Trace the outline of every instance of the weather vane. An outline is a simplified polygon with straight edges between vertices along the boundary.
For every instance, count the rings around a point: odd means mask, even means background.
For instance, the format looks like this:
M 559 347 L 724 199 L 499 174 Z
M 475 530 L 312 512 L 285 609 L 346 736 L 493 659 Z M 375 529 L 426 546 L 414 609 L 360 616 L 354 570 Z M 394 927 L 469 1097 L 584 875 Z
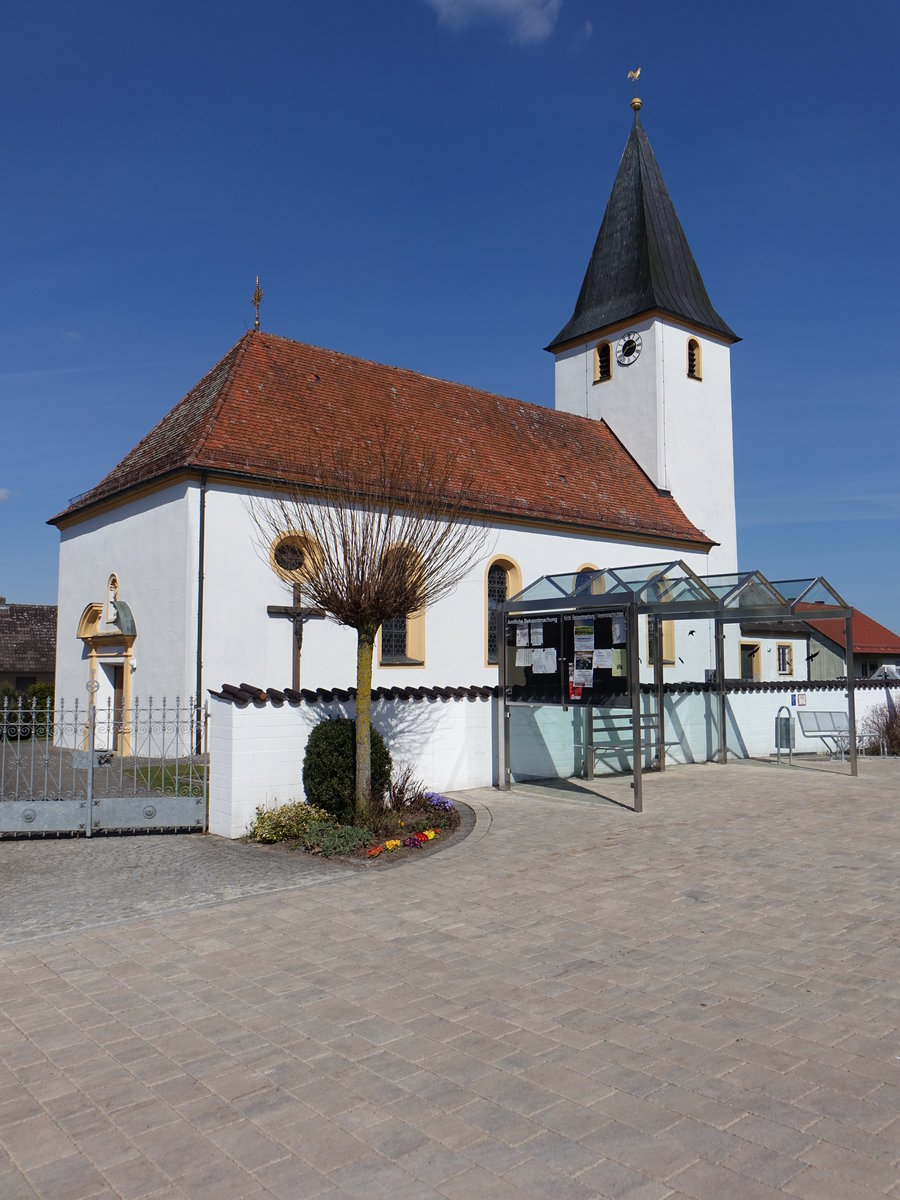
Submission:
M 254 328 L 257 332 L 260 328 L 259 315 L 259 309 L 261 300 L 264 294 L 260 287 L 259 278 L 257 274 L 255 290 L 252 299 L 256 311 Z
M 634 81 L 634 89 L 635 93 L 634 98 L 630 104 L 636 114 L 642 106 L 642 101 L 637 95 L 637 83 L 641 73 L 641 68 L 640 66 L 635 70 L 628 71 L 628 79 Z

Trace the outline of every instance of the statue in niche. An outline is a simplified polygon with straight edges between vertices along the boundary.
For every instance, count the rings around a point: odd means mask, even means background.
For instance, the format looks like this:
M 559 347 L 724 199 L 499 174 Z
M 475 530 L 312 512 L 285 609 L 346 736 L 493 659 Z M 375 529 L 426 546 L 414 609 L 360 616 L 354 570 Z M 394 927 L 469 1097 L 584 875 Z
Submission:
M 116 574 L 110 574 L 107 586 L 107 607 L 106 624 L 118 624 L 119 616 L 117 604 L 118 598 L 118 582 Z

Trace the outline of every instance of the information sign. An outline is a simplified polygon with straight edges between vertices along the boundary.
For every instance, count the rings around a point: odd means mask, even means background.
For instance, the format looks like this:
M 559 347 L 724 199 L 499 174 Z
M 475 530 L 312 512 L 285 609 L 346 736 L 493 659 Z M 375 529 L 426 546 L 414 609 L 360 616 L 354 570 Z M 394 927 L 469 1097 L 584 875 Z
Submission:
M 624 610 L 603 612 L 506 615 L 505 626 L 507 701 L 511 703 L 631 708 L 628 681 L 627 622 Z

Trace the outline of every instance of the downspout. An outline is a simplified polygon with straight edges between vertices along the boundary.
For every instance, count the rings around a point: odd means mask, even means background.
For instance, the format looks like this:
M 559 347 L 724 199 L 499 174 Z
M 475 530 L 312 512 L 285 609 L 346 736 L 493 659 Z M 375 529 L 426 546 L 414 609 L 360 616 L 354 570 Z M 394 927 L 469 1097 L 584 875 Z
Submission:
M 205 562 L 205 533 L 207 472 L 203 471 L 201 478 L 198 537 L 198 583 L 197 608 L 195 707 L 197 716 L 195 728 L 196 745 L 195 749 L 198 756 L 203 750 L 203 724 L 200 718 L 202 707 L 202 660 Z

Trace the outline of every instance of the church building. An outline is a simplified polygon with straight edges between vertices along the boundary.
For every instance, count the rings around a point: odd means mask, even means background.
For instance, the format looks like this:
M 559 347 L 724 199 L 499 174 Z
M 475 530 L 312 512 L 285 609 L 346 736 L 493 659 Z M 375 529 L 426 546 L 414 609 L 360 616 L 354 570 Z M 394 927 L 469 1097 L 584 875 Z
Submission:
M 60 531 L 57 697 L 83 700 L 90 680 L 98 703 L 205 694 L 227 682 L 286 688 L 347 688 L 355 683 L 356 632 L 328 621 L 294 622 L 296 544 L 260 545 L 249 497 L 270 494 L 279 479 L 311 487 L 319 482 L 323 446 L 350 463 L 365 454 L 374 428 L 392 429 L 414 449 L 417 438 L 451 449 L 476 482 L 472 520 L 491 525 L 488 548 L 450 598 L 381 630 L 376 643 L 373 686 L 466 686 L 498 683 L 498 655 L 492 615 L 496 605 L 542 575 L 683 559 L 699 575 L 735 571 L 737 563 L 729 351 L 738 338 L 712 305 L 639 118 L 636 99 L 634 120 L 573 314 L 546 348 L 555 358 L 555 405 L 546 408 L 253 330 L 232 348 L 105 478 L 50 520 Z M 666 678 L 701 679 L 714 660 L 711 630 L 693 637 L 672 625 L 663 643 Z M 730 639 L 726 674 L 740 675 L 739 646 Z M 641 671 L 650 672 L 645 646 Z

